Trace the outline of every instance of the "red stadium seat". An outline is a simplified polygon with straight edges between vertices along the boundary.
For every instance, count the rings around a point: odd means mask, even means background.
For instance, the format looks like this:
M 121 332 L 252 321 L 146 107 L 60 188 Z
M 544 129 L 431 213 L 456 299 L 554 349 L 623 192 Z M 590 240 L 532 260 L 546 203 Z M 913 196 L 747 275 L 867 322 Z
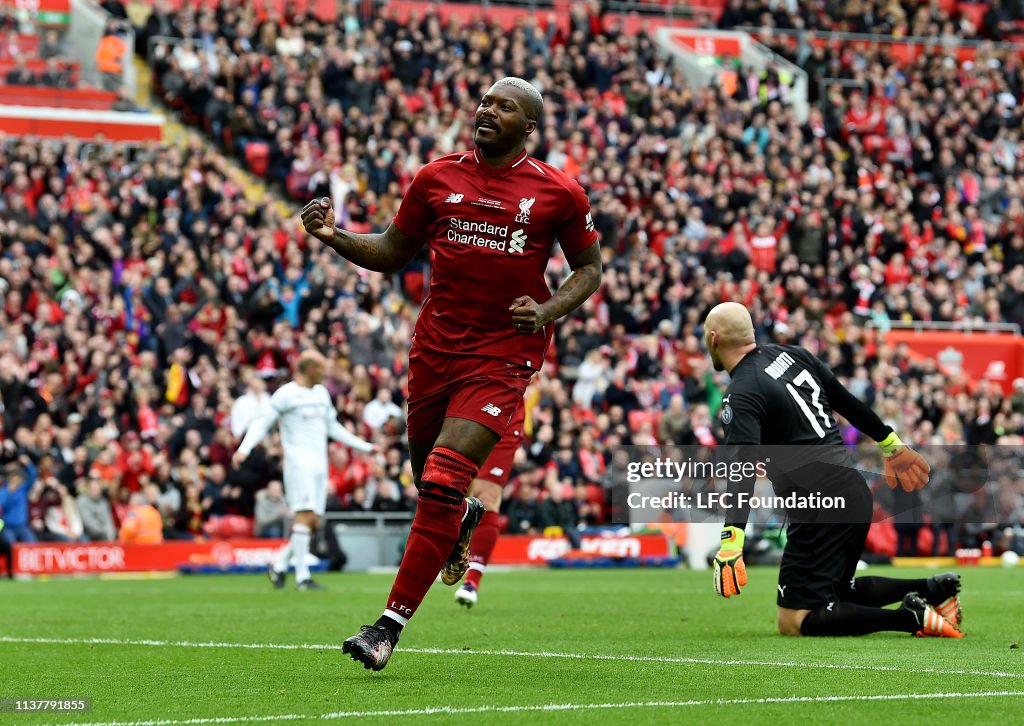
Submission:
M 891 521 L 875 522 L 871 524 L 868 535 L 865 542 L 865 547 L 866 551 L 876 554 L 886 555 L 890 557 L 895 556 L 897 545 L 897 535 L 894 526 Z
M 656 437 L 658 424 L 660 420 L 660 413 L 654 411 L 634 410 L 629 413 L 628 418 L 629 428 L 632 433 L 637 433 L 644 423 L 650 423 L 651 427 L 651 431 Z
M 981 28 L 983 18 L 988 9 L 988 4 L 979 4 L 960 2 L 957 6 L 957 14 L 961 17 L 969 20 L 977 28 Z
M 288 174 L 285 184 L 287 193 L 292 199 L 298 201 L 303 200 L 309 195 L 309 185 L 310 175 L 306 174 L 299 174 L 293 171 Z
M 204 535 L 215 539 L 248 538 L 253 536 L 254 528 L 254 519 L 238 515 L 213 516 L 203 527 Z
M 585 485 L 586 491 L 586 502 L 600 509 L 600 516 L 602 522 L 607 518 L 607 509 L 608 507 L 603 488 L 599 484 L 589 483 Z
M 246 164 L 249 170 L 256 176 L 265 177 L 268 170 L 270 149 L 269 144 L 262 142 L 252 142 L 247 145 L 245 151 Z
M 80 64 L 76 62 L 61 63 L 61 68 L 70 72 L 69 79 L 71 85 L 76 87 L 80 80 Z M 47 70 L 47 61 L 39 59 L 31 59 L 24 61 L 24 66 L 38 77 Z M 6 78 L 7 74 L 17 66 L 13 60 L 0 60 L 0 77 Z

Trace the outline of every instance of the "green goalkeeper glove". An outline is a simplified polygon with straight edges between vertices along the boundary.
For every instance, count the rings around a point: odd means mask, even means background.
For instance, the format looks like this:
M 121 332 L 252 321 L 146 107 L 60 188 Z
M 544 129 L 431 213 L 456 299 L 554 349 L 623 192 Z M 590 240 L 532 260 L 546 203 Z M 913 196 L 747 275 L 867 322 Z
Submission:
M 904 491 L 909 492 L 922 488 L 927 484 L 930 471 L 930 467 L 923 457 L 902 442 L 896 433 L 892 432 L 882 441 L 877 443 L 884 456 L 884 474 L 887 485 L 893 489 L 898 485 L 902 486 Z
M 714 585 L 716 593 L 727 598 L 741 593 L 741 586 L 747 585 L 747 576 L 743 559 L 744 531 L 736 527 L 728 526 L 723 528 L 721 535 L 721 546 L 714 559 Z

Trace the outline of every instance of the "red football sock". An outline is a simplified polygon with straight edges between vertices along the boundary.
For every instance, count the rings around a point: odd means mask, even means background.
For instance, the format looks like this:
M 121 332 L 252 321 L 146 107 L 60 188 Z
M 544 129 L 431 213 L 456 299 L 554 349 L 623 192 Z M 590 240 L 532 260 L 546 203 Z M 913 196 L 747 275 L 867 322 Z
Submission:
M 473 535 L 470 546 L 470 565 L 464 581 L 479 589 L 481 579 L 495 547 L 499 534 L 499 515 L 495 512 L 487 511 L 483 516 Z
M 387 609 L 395 620 L 402 625 L 414 614 L 449 556 L 458 539 L 461 523 L 466 510 L 464 495 L 478 470 L 477 465 L 459 453 L 445 448 L 435 448 L 428 457 L 421 480 L 417 509 L 398 574 L 388 599 Z

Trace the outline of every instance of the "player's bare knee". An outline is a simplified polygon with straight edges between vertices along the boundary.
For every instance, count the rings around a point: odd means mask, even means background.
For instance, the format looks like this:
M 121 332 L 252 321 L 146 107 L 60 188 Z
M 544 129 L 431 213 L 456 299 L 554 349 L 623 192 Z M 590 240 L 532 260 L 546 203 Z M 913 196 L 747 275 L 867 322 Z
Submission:
M 782 608 L 778 610 L 777 624 L 779 633 L 785 636 L 798 637 L 802 635 L 801 630 L 802 619 L 806 616 L 806 612 Z
M 482 465 L 500 438 L 495 432 L 479 423 L 466 419 L 449 417 L 445 419 L 442 430 L 434 444 L 434 448 L 446 448 L 457 452 L 475 463 L 478 467 Z
M 470 494 L 480 499 L 486 511 L 495 512 L 499 512 L 502 498 L 502 487 L 496 483 L 483 479 L 474 479 L 470 488 Z

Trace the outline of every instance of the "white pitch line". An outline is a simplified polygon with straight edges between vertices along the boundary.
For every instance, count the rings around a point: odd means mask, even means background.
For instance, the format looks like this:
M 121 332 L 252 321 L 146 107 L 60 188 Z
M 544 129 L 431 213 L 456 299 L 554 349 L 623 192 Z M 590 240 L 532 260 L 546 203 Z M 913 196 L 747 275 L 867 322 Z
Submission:
M 243 722 L 264 722 L 302 720 L 337 720 L 349 718 L 392 717 L 442 715 L 465 715 L 487 713 L 549 712 L 649 708 L 678 708 L 700 706 L 764 705 L 808 703 L 830 703 L 868 701 L 896 701 L 972 698 L 1015 697 L 1024 696 L 1024 691 L 987 691 L 983 692 L 949 692 L 906 694 L 851 695 L 773 697 L 738 699 L 712 699 L 676 701 L 642 701 L 614 703 L 521 705 L 517 706 L 433 707 L 397 710 L 359 711 L 342 711 L 318 714 L 291 714 L 198 718 L 174 720 L 119 721 L 107 722 L 81 722 L 59 726 L 200 726 L 208 724 L 227 724 Z
M 995 678 L 1024 679 L 1023 672 L 987 671 L 964 669 L 945 669 L 915 666 L 865 665 L 731 659 L 718 659 L 676 656 L 645 656 L 538 651 L 494 650 L 473 650 L 437 648 L 400 648 L 399 653 L 429 655 L 487 656 L 647 663 L 814 669 L 989 677 Z M 342 646 L 338 644 L 294 644 L 178 641 L 139 639 L 95 638 L 31 638 L 0 636 L 0 643 L 79 645 L 113 645 L 128 646 L 295 651 L 300 650 L 319 650 L 340 651 Z

